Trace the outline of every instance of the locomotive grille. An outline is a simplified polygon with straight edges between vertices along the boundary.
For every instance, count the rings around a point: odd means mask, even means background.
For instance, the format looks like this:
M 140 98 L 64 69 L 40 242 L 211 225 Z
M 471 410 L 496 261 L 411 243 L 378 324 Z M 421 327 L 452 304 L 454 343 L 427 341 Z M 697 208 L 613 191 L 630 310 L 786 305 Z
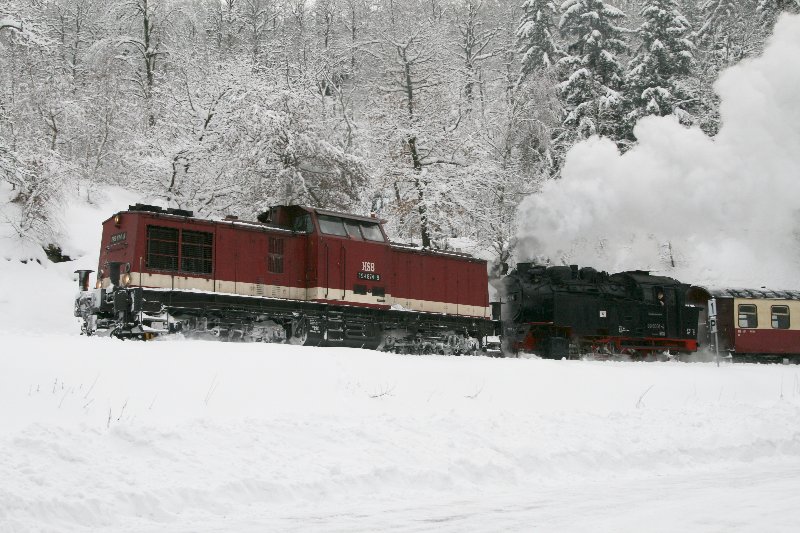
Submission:
M 268 267 L 268 272 L 280 274 L 284 272 L 284 239 L 276 237 L 270 237 L 269 240 Z
M 212 270 L 212 256 L 213 234 L 207 232 L 189 231 L 185 230 L 182 232 L 181 255 L 181 270 L 185 272 L 204 274 L 211 274 Z
M 147 268 L 163 270 L 177 270 L 178 264 L 178 238 L 179 234 L 177 229 L 171 228 L 152 226 L 147 226 Z

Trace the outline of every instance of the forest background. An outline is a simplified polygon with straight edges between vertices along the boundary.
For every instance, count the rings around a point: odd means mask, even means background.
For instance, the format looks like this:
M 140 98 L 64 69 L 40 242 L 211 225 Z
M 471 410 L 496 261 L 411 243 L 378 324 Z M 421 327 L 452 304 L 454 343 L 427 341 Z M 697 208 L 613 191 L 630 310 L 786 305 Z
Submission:
M 574 144 L 594 134 L 612 138 L 622 152 L 636 143 L 633 126 L 642 115 L 669 115 L 712 136 L 719 130 L 718 99 L 711 86 L 721 70 L 759 52 L 781 11 L 800 12 L 800 0 L 567 0 L 562 3 L 535 0 L 4 0 L 0 4 L 0 178 L 11 185 L 16 209 L 2 214 L 19 236 L 45 246 L 59 243 L 59 210 L 67 193 L 102 204 L 104 187 L 121 186 L 166 205 L 194 210 L 200 216 L 236 215 L 250 220 L 270 205 L 299 204 L 382 216 L 394 238 L 417 241 L 425 247 L 448 248 L 452 238 L 467 238 L 502 263 L 513 255 L 519 203 L 548 180 L 558 179 L 565 154 Z

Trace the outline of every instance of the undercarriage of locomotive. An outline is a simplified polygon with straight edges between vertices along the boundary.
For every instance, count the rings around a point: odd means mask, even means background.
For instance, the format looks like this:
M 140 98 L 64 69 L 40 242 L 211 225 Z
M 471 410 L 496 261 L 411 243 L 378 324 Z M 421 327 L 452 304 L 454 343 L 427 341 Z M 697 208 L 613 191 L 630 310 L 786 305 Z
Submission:
M 493 323 L 485 320 L 431 314 L 330 305 L 319 303 L 181 291 L 134 288 L 112 290 L 100 289 L 82 291 L 75 300 L 75 316 L 82 318 L 82 332 L 87 335 L 108 335 L 120 338 L 147 340 L 171 334 L 180 334 L 185 337 L 229 341 L 282 343 L 321 346 L 346 346 L 409 354 L 473 355 L 480 352 L 482 338 L 493 333 Z
M 574 335 L 570 327 L 561 327 L 550 324 L 529 324 L 516 326 L 506 332 L 506 351 L 513 353 L 530 353 L 544 358 L 569 359 L 663 361 L 692 353 L 697 349 L 694 339 L 676 339 L 661 337 L 631 337 L 602 335 L 582 336 Z

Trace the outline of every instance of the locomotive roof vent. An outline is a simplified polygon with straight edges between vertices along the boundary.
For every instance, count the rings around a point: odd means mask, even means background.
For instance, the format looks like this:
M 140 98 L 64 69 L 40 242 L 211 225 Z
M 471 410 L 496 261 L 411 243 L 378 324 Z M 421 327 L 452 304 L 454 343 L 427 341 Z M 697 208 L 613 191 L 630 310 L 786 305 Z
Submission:
M 137 203 L 134 205 L 129 206 L 128 211 L 151 212 L 157 213 L 164 212 L 162 208 L 158 206 L 151 205 L 145 204 Z
M 170 214 L 178 216 L 191 217 L 193 216 L 193 212 L 189 210 L 180 209 L 176 208 L 169 208 L 165 211 L 169 214 Z
M 239 219 L 239 216 L 229 214 L 225 216 L 224 220 L 229 221 L 235 221 Z

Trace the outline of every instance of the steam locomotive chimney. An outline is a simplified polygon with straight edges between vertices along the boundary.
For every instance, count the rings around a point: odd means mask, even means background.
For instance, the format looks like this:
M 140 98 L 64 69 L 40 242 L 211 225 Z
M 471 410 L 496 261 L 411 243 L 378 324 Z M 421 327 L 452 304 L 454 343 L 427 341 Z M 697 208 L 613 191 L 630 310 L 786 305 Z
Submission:
M 577 265 L 570 265 L 571 275 L 571 279 L 575 280 L 579 279 L 579 266 Z
M 83 269 L 74 271 L 78 276 L 78 285 L 80 291 L 89 291 L 89 278 L 90 274 L 94 272 L 93 270 Z

